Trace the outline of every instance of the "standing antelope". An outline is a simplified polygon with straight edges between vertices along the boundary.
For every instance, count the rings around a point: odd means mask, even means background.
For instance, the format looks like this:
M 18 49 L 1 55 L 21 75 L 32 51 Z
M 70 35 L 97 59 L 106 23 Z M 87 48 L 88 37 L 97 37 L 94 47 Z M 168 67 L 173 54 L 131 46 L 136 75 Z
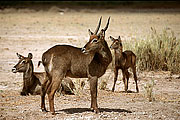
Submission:
M 90 37 L 89 41 L 82 49 L 68 45 L 57 45 L 47 50 L 42 56 L 42 62 L 44 66 L 48 79 L 45 81 L 49 84 L 47 86 L 43 84 L 43 95 L 41 101 L 41 107 L 42 111 L 46 111 L 45 104 L 45 94 L 47 93 L 48 95 L 50 110 L 51 113 L 55 115 L 54 102 L 54 95 L 57 89 L 61 83 L 61 80 L 66 76 L 68 76 L 74 78 L 88 78 L 90 82 L 91 104 L 91 108 L 97 113 L 99 112 L 97 102 L 97 84 L 98 78 L 102 76 L 105 72 L 108 66 L 112 60 L 112 57 L 111 52 L 106 41 L 105 40 L 105 32 L 107 29 L 109 24 L 110 16 L 109 18 L 106 26 L 98 35 L 98 33 L 100 26 L 102 17 L 101 16 L 98 26 L 95 31 L 94 33 L 89 30 Z
M 32 95 L 40 95 L 42 90 L 41 85 L 43 82 L 45 78 L 45 72 L 34 72 L 33 68 L 34 68 L 32 60 L 31 60 L 33 55 L 30 53 L 29 52 L 28 57 L 25 57 L 17 53 L 18 59 L 19 57 L 19 62 L 13 67 L 12 71 L 13 73 L 22 72 L 23 74 L 23 88 L 21 94 L 22 95 L 29 95 L 29 92 Z M 60 89 L 62 93 L 67 94 L 73 94 L 72 91 L 73 89 L 74 91 L 75 87 L 71 79 L 69 78 L 64 78 L 62 83 L 61 86 L 62 89 Z
M 125 87 L 125 91 L 126 93 L 128 89 L 128 85 L 129 75 L 128 68 L 131 68 L 133 71 L 134 78 L 136 85 L 136 91 L 139 92 L 138 86 L 137 83 L 136 66 L 136 56 L 132 51 L 128 50 L 127 50 L 123 52 L 123 48 L 122 43 L 120 36 L 119 35 L 118 39 L 114 39 L 111 35 L 110 38 L 112 41 L 112 43 L 110 47 L 112 49 L 114 49 L 115 58 L 114 73 L 114 84 L 112 90 L 112 92 L 114 92 L 115 86 L 118 76 L 118 70 L 121 69 L 122 71 L 123 76 L 123 80 Z M 125 79 L 126 76 L 126 81 Z

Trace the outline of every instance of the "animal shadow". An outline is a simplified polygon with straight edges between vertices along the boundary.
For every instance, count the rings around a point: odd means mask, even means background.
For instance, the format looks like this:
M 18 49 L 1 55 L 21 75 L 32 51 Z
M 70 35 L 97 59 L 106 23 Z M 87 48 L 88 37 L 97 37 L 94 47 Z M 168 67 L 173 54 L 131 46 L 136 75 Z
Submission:
M 92 111 L 90 108 L 66 108 L 68 109 L 63 109 L 56 112 L 58 112 L 63 111 L 68 114 L 80 113 Z M 123 109 L 119 109 L 109 108 L 99 108 L 100 112 L 117 112 L 122 113 L 120 112 L 133 113 L 131 111 Z
M 138 93 L 135 91 L 128 90 L 127 92 L 125 91 L 116 91 L 113 93 Z M 107 90 L 105 91 L 112 92 L 111 90 Z
M 137 93 L 137 92 L 129 90 L 127 92 L 125 91 L 119 91 L 119 93 Z

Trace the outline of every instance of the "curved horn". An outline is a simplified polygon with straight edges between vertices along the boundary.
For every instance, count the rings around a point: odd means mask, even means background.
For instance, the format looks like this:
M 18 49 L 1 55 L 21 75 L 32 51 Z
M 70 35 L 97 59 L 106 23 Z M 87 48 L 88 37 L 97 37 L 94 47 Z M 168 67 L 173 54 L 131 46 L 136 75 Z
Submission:
M 104 29 L 102 30 L 106 31 L 108 27 L 110 19 L 110 18 L 109 16 L 108 21 Z
M 99 22 L 99 23 L 96 29 L 94 34 L 96 35 L 98 33 L 101 23 L 102 16 L 101 15 Z

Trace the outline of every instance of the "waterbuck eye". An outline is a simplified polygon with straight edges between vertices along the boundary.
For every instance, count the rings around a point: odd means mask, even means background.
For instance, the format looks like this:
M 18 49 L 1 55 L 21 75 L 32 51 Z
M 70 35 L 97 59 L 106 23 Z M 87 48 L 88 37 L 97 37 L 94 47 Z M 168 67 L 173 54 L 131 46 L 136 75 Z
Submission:
M 93 42 L 97 42 L 97 39 L 93 39 L 92 43 Z
M 20 62 L 22 63 L 20 64 L 24 64 L 25 62 L 25 60 L 24 60 Z

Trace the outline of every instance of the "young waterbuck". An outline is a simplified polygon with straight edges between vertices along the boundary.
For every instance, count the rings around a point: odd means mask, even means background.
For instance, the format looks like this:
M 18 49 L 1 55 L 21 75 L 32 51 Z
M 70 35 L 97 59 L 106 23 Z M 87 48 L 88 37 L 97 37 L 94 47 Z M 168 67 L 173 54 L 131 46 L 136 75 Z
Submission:
M 12 71 L 13 73 L 22 72 L 23 74 L 23 88 L 21 94 L 22 95 L 30 95 L 28 94 L 35 95 L 39 95 L 43 92 L 40 91 L 42 90 L 41 85 L 43 82 L 45 78 L 45 72 L 34 72 L 33 68 L 34 68 L 32 60 L 31 60 L 33 55 L 30 53 L 29 52 L 28 57 L 25 57 L 17 53 L 18 59 L 19 57 L 19 62 L 13 67 Z M 75 88 L 75 87 L 71 79 L 69 78 L 64 78 L 60 88 L 60 92 L 64 93 L 65 94 L 73 94 L 71 90 L 74 90 Z
M 128 89 L 128 85 L 129 75 L 128 68 L 131 68 L 133 72 L 134 78 L 136 85 L 136 91 L 139 92 L 137 81 L 136 68 L 136 55 L 131 51 L 127 50 L 123 52 L 123 48 L 122 43 L 120 36 L 119 35 L 118 39 L 114 39 L 111 35 L 110 38 L 112 41 L 112 43 L 110 47 L 112 49 L 114 49 L 115 60 L 114 71 L 114 84 L 112 90 L 114 93 L 115 86 L 118 76 L 118 70 L 121 69 L 122 71 L 123 76 L 123 80 L 125 87 L 125 91 L 126 93 Z M 125 79 L 126 77 L 126 81 Z
M 47 50 L 42 56 L 42 62 L 44 66 L 48 79 L 45 81 L 49 84 L 47 85 L 43 85 L 43 93 L 41 107 L 42 111 L 46 111 L 45 104 L 45 95 L 47 92 L 49 101 L 50 111 L 53 114 L 55 114 L 54 105 L 54 95 L 57 89 L 61 83 L 61 80 L 66 76 L 68 76 L 74 78 L 88 78 L 90 82 L 91 103 L 91 107 L 96 113 L 99 112 L 97 102 L 97 84 L 98 78 L 102 76 L 105 72 L 108 66 L 112 60 L 112 56 L 110 50 L 106 41 L 105 40 L 105 31 L 107 30 L 109 23 L 110 17 L 108 20 L 106 27 L 100 31 L 99 35 L 98 32 L 101 22 L 101 17 L 97 28 L 94 33 L 89 30 L 90 37 L 88 42 L 82 49 L 68 45 L 57 45 Z

